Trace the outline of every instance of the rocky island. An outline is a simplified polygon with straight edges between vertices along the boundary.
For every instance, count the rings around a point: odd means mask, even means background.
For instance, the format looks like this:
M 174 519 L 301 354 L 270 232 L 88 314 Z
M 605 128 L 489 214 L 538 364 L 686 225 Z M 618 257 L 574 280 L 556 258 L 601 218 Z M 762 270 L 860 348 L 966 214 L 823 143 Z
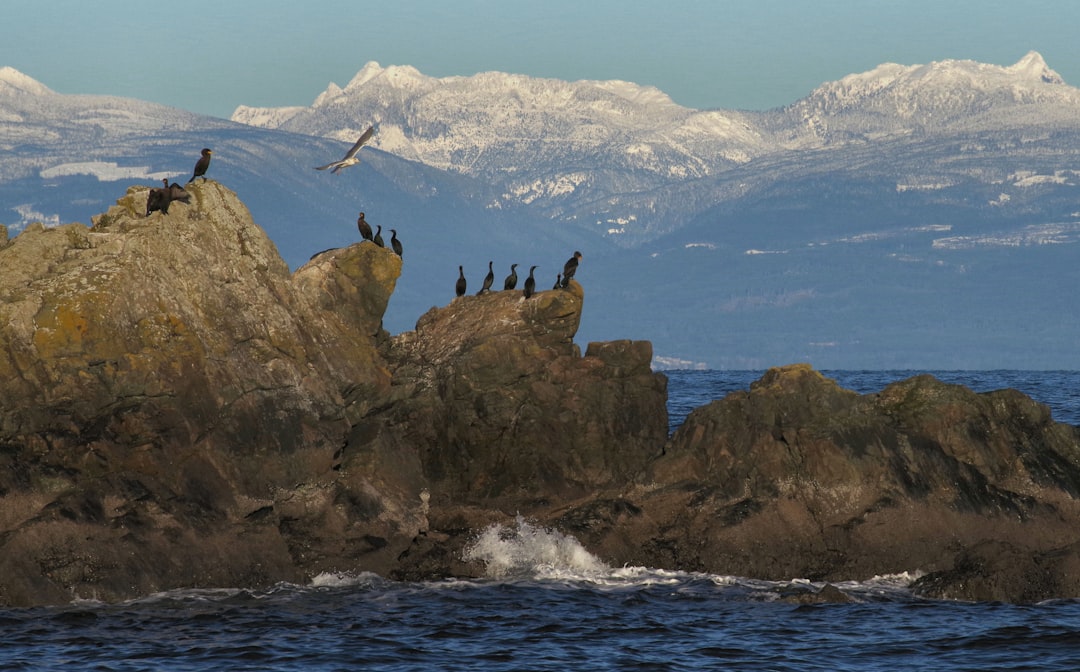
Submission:
M 907 571 L 922 572 L 913 590 L 929 597 L 1023 601 L 1080 596 L 1080 429 L 1053 421 L 1047 408 L 1012 390 L 980 394 L 921 375 L 867 396 L 845 390 L 804 364 L 773 368 L 750 388 L 695 410 L 674 436 L 668 436 L 665 376 L 651 371 L 651 344 L 633 340 L 588 344 L 584 351 L 574 342 L 585 294 L 578 282 L 525 299 L 516 291 L 460 297 L 419 317 L 415 330 L 392 337 L 381 323 L 401 269 L 400 256 L 368 242 L 320 253 L 293 273 L 232 191 L 209 179 L 188 186 L 192 201 L 144 217 L 148 188 L 134 187 L 92 225 L 31 226 L 14 238 L 0 235 L 0 606 L 62 604 L 78 598 L 112 601 L 183 587 L 264 587 L 281 581 L 304 582 L 325 571 L 371 571 L 397 580 L 480 575 L 485 571 L 462 550 L 486 525 L 512 522 L 518 515 L 573 535 L 606 562 L 767 578 L 834 581 Z

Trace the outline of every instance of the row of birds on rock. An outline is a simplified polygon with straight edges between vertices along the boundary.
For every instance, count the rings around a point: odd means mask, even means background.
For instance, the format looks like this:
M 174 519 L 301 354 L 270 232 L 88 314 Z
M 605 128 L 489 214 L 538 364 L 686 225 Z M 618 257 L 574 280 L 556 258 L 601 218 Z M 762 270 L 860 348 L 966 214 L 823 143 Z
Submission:
M 567 289 L 570 280 L 575 274 L 582 256 L 581 251 L 575 251 L 573 256 L 566 262 L 562 273 L 558 274 L 553 289 Z M 523 296 L 528 300 L 535 292 L 536 283 L 534 273 L 539 266 L 534 265 L 530 267 L 529 274 L 523 284 Z M 483 281 L 482 286 L 476 295 L 480 295 L 490 292 L 494 283 L 495 277 L 493 269 L 493 262 L 489 261 L 488 271 Z M 516 290 L 518 278 L 516 270 L 518 264 L 514 263 L 510 267 L 510 274 L 505 278 L 503 286 L 504 291 Z M 457 297 L 464 296 L 467 290 L 467 281 L 464 274 L 463 267 L 459 265 L 459 276 L 456 282 L 455 291 Z
M 146 216 L 158 210 L 167 215 L 171 201 L 190 203 L 190 194 L 181 186 L 163 179 L 163 187 L 151 189 L 148 198 Z M 334 175 L 343 169 L 359 163 L 358 153 L 374 134 L 374 126 L 369 126 L 341 160 L 314 168 L 321 171 L 329 169 Z M 581 251 L 575 251 L 573 255 L 564 265 L 563 272 L 558 274 L 553 289 L 566 288 L 575 274 L 582 256 Z M 364 212 L 360 212 L 357 222 L 358 229 L 363 240 L 370 241 L 382 248 L 386 246 L 381 233 L 381 225 L 374 231 L 366 220 Z M 194 168 L 192 177 L 188 181 L 188 185 L 201 176 L 204 180 L 211 161 L 212 149 L 203 148 Z M 539 266 L 533 265 L 524 283 L 523 290 L 524 298 L 530 298 L 535 292 L 534 272 Z M 504 280 L 504 292 L 516 289 L 518 278 L 516 264 L 511 264 L 510 273 Z M 494 280 L 493 262 L 489 261 L 488 271 L 478 295 L 491 291 Z M 459 275 L 455 288 L 458 298 L 466 293 L 467 283 L 462 266 L 459 266 Z M 390 229 L 392 235 L 390 241 L 391 248 L 400 258 L 404 250 L 395 229 Z
M 364 212 L 360 212 L 357 222 L 357 226 L 363 240 L 370 241 L 381 247 L 386 247 L 384 240 L 381 234 L 382 229 L 381 225 L 377 225 L 377 230 L 373 233 L 371 226 L 366 220 Z M 390 229 L 392 235 L 390 241 L 391 249 L 400 257 L 402 256 L 403 248 L 401 241 L 397 238 L 397 231 L 394 229 Z

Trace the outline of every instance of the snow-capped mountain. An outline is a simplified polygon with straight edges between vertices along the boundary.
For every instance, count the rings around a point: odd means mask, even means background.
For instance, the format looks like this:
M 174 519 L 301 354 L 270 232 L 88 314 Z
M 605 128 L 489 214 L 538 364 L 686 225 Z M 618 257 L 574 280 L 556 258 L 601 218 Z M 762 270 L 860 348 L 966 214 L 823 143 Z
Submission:
M 295 268 L 319 250 L 356 241 L 355 212 L 365 210 L 371 223 L 397 228 L 406 245 L 406 264 L 384 324 L 392 333 L 409 329 L 429 306 L 448 302 L 459 263 L 479 279 L 488 266 L 536 265 L 545 286 L 575 248 L 586 253 L 579 275 L 588 299 L 578 341 L 630 338 L 650 339 L 662 360 L 731 368 L 753 368 L 806 360 L 821 368 L 1080 368 L 1080 310 L 1067 288 L 1080 282 L 1076 253 L 1080 235 L 1080 96 L 1033 51 L 1011 67 L 952 60 L 913 66 L 890 64 L 824 84 L 786 107 L 760 112 L 688 109 L 675 104 L 661 91 L 627 82 L 563 81 L 496 73 L 437 79 L 409 67 L 366 64 L 344 88 L 332 84 L 309 107 L 238 108 L 229 122 L 129 99 L 60 95 L 11 68 L 0 69 L 0 220 L 16 232 L 29 221 L 88 221 L 132 185 L 187 178 L 201 146 L 215 149 L 210 175 L 236 191 Z M 359 166 L 334 177 L 311 169 L 341 156 L 360 132 L 373 122 L 378 129 Z
M 637 240 L 663 230 L 662 222 L 680 222 L 680 212 L 656 198 L 645 213 L 616 207 L 599 218 L 590 217 L 596 203 L 626 193 L 646 193 L 668 185 L 706 177 L 769 150 L 767 143 L 743 112 L 702 111 L 681 107 L 657 89 L 620 81 L 564 81 L 490 72 L 467 77 L 431 78 L 405 66 L 382 67 L 371 61 L 343 88 L 332 83 L 308 108 L 238 108 L 231 117 L 236 122 L 346 140 L 373 122 L 378 130 L 372 145 L 388 152 L 444 170 L 473 176 L 500 186 L 485 207 L 512 210 L 525 206 L 561 222 L 582 222 L 589 231 L 612 234 L 630 232 Z
M 373 145 L 398 156 L 444 170 L 478 177 L 499 187 L 487 207 L 511 210 L 526 207 L 555 221 L 610 236 L 616 244 L 633 247 L 687 224 L 695 209 L 742 194 L 741 182 L 755 160 L 789 154 L 862 143 L 988 133 L 1020 128 L 1077 129 L 1078 90 L 1065 84 L 1035 51 L 1009 67 L 965 61 L 945 61 L 918 66 L 885 65 L 826 84 L 790 106 L 769 112 L 703 111 L 680 107 L 659 90 L 626 82 L 562 81 L 498 73 L 436 79 L 404 66 L 365 65 L 343 89 L 333 83 L 308 107 L 236 109 L 233 121 L 348 141 L 371 122 L 379 127 Z M 934 171 L 927 175 L 933 185 L 957 181 Z M 900 179 L 923 186 L 928 180 L 913 176 Z

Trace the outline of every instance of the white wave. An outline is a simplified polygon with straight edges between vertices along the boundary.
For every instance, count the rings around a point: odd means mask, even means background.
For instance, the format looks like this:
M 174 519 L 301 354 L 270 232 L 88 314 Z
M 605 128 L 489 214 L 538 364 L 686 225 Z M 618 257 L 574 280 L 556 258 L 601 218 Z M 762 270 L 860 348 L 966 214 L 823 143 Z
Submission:
M 581 578 L 606 574 L 611 571 L 610 567 L 587 551 L 576 539 L 556 531 L 532 525 L 519 516 L 514 527 L 506 527 L 500 524 L 494 524 L 485 529 L 471 546 L 466 549 L 464 555 L 465 560 L 475 560 L 484 563 L 488 578 L 500 578 L 527 575 L 549 578 Z
M 323 572 L 312 578 L 310 586 L 314 588 L 335 588 L 361 586 L 371 586 L 384 580 L 376 574 L 369 572 Z
M 666 585 L 678 593 L 696 593 L 707 586 L 731 592 L 731 596 L 770 601 L 781 599 L 792 591 L 815 594 L 830 583 L 855 600 L 910 599 L 910 586 L 921 574 L 916 572 L 893 574 L 862 580 L 823 582 L 799 578 L 784 580 L 766 580 L 735 576 L 631 566 L 613 568 L 589 552 L 572 536 L 533 524 L 518 516 L 513 526 L 493 524 L 481 532 L 473 544 L 465 549 L 465 561 L 481 561 L 485 566 L 487 580 L 551 582 L 603 590 L 632 590 Z M 447 585 L 461 587 L 469 582 L 454 581 Z

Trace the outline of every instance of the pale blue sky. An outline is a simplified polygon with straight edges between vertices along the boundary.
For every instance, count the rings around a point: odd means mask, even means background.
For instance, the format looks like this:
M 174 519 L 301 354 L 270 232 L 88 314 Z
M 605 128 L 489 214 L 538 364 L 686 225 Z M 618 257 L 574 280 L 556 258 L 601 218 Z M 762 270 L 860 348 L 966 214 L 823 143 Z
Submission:
M 658 87 L 682 105 L 699 108 L 764 109 L 791 103 L 822 83 L 887 62 L 913 64 L 953 58 L 1009 65 L 1034 49 L 1071 85 L 1080 85 L 1080 1 L 1064 0 L 563 0 L 520 2 L 516 0 L 383 0 L 379 2 L 331 0 L 183 0 L 172 2 L 119 0 L 0 0 L 0 65 L 10 65 L 61 93 L 96 93 L 133 97 L 227 118 L 238 104 L 263 106 L 308 105 L 331 81 L 344 85 L 368 60 L 387 65 L 411 65 L 430 76 L 468 75 L 491 70 L 563 79 L 621 79 Z

